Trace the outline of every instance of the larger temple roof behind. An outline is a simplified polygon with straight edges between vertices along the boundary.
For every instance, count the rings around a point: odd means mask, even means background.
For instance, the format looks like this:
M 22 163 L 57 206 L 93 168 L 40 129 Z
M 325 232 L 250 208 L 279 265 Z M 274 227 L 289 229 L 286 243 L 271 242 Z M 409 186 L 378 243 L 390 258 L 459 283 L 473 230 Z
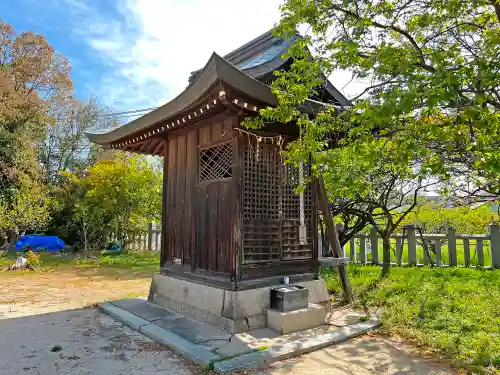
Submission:
M 284 40 L 283 38 L 273 35 L 273 30 L 270 30 L 233 51 L 223 57 L 223 58 L 251 77 L 256 79 L 266 84 L 270 85 L 274 77 L 273 72 L 277 70 L 286 70 L 289 66 L 291 62 L 287 59 L 282 59 L 282 57 L 293 43 L 302 37 L 296 32 L 290 39 Z M 350 105 L 349 101 L 333 86 L 329 80 L 325 79 L 324 89 L 313 99 L 332 104 L 344 106 Z M 191 73 L 189 80 L 190 84 L 202 70 L 198 70 Z
M 301 36 L 295 34 L 290 40 L 286 41 L 273 35 L 271 30 L 256 38 L 224 56 L 224 59 L 252 77 L 257 79 L 261 78 L 286 63 L 280 58 L 287 50 L 292 43 Z M 201 70 L 198 70 L 191 73 L 189 79 L 191 83 Z M 274 60 L 275 64 L 268 64 Z M 262 67 L 259 69 L 254 69 L 258 67 Z

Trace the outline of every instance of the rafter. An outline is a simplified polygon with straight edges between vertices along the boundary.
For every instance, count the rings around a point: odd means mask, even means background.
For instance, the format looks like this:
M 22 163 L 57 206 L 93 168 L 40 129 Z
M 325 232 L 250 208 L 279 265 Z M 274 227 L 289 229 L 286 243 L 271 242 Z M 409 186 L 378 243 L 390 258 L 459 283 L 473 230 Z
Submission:
M 163 148 L 166 141 L 165 140 L 161 140 L 157 146 L 155 148 L 152 154 L 155 155 L 161 155 L 163 152 Z

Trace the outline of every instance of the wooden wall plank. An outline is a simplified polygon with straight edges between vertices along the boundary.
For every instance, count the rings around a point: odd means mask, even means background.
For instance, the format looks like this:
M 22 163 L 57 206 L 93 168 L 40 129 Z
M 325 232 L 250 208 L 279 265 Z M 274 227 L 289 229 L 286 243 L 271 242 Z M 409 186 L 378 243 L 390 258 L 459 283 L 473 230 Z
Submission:
M 207 259 L 207 238 L 206 231 L 208 218 L 207 213 L 207 185 L 202 185 L 197 187 L 196 202 L 196 253 L 195 258 L 196 264 L 196 268 L 207 269 L 208 264 Z
M 213 143 L 220 142 L 222 139 L 222 122 L 216 122 L 218 123 L 214 123 L 211 127 L 211 143 Z
M 176 224 L 175 220 L 176 206 L 175 198 L 176 188 L 175 180 L 176 181 L 177 138 L 173 138 L 168 141 L 168 161 L 167 198 L 166 206 L 167 224 L 167 250 L 168 248 L 167 262 L 171 262 L 175 254 L 175 236 Z
M 237 116 L 234 116 L 223 121 L 222 130 L 222 135 L 221 135 L 223 139 L 229 139 L 233 138 L 234 128 L 238 126 L 239 126 L 239 121 Z
M 186 145 L 186 189 L 185 208 L 186 212 L 184 224 L 185 228 L 185 249 L 184 258 L 186 263 L 191 265 L 193 271 L 195 267 L 196 229 L 196 222 L 195 217 L 196 211 L 194 201 L 195 203 L 195 189 L 197 181 L 198 171 L 198 165 L 197 130 L 192 130 L 187 134 Z
M 184 223 L 184 218 L 186 214 L 185 206 L 186 176 L 186 135 L 181 135 L 177 137 L 177 151 L 176 182 L 176 194 L 175 201 L 176 199 L 175 221 L 177 225 L 175 233 L 175 256 L 184 261 L 184 244 L 186 236 L 186 229 Z
M 167 231 L 167 204 L 168 174 L 168 141 L 164 141 L 166 142 L 162 142 L 163 150 L 163 177 L 162 206 L 162 216 L 161 239 L 160 267 L 164 266 L 169 258 L 168 252 Z
M 218 257 L 216 253 L 217 265 L 217 272 L 231 273 L 231 234 L 232 224 L 231 215 L 233 200 L 231 196 L 232 188 L 232 183 L 219 183 L 218 200 L 218 208 L 217 219 L 218 223 L 217 228 L 217 235 L 216 250 L 218 253 Z
M 208 252 L 208 270 L 213 271 L 217 271 L 217 261 L 218 233 L 217 228 L 220 224 L 218 221 L 219 183 L 212 183 L 207 185 L 208 192 L 207 217 L 208 222 L 207 229 L 207 241 L 206 252 Z
M 204 147 L 210 144 L 211 142 L 211 125 L 207 125 L 200 128 L 199 129 L 199 145 L 200 147 Z

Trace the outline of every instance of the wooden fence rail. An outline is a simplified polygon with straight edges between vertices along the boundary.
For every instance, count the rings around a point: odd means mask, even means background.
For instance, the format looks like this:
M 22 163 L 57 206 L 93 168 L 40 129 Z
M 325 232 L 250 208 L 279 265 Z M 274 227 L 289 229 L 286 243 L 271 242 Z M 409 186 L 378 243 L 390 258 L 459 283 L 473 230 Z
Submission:
M 391 245 L 391 264 L 396 265 L 409 265 L 418 266 L 430 264 L 443 267 L 450 266 L 474 266 L 488 268 L 500 268 L 500 227 L 497 223 L 489 224 L 489 234 L 475 235 L 457 234 L 453 229 L 449 229 L 446 234 L 421 234 L 412 226 L 407 226 L 404 233 L 396 234 L 390 237 Z M 343 248 L 344 256 L 349 258 L 351 263 L 372 264 L 382 264 L 382 241 L 373 227 L 369 233 L 355 235 Z M 324 250 L 329 246 L 323 246 L 324 240 L 320 234 L 319 239 L 320 248 Z M 323 256 L 328 256 L 323 250 Z
M 129 241 L 128 248 L 133 250 L 146 251 L 161 251 L 161 226 L 151 221 L 148 226 L 148 231 L 135 236 Z M 111 236 L 113 241 L 115 236 Z
M 446 234 L 421 234 L 412 226 L 407 226 L 405 232 L 391 236 L 391 264 L 396 265 L 409 265 L 418 266 L 431 264 L 442 267 L 451 266 L 474 266 L 488 268 L 500 268 L 500 224 L 494 223 L 489 225 L 488 234 L 468 235 L 455 233 L 454 229 L 449 229 Z M 349 258 L 351 263 L 372 264 L 382 264 L 382 241 L 373 227 L 368 234 L 357 234 L 343 247 L 344 255 Z M 148 251 L 161 251 L 161 226 L 153 222 L 149 224 L 147 233 L 142 234 L 133 239 L 129 245 L 129 249 Z M 322 245 L 326 240 L 319 234 L 319 245 L 320 249 L 328 247 Z

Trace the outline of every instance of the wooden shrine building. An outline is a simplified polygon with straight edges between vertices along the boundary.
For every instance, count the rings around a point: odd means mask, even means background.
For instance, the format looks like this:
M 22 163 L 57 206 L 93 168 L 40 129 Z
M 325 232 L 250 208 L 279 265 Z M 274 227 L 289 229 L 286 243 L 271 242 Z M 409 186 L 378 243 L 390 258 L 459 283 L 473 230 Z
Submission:
M 268 32 L 223 57 L 213 53 L 203 69 L 192 73 L 187 88 L 174 99 L 155 110 L 122 126 L 106 132 L 87 134 L 91 141 L 114 149 L 164 157 L 164 173 L 161 274 L 227 290 L 241 290 L 276 284 L 286 276 L 291 282 L 317 279 L 318 255 L 315 189 L 309 184 L 304 193 L 298 196 L 295 191 L 300 178 L 308 178 L 308 167 L 296 168 L 284 165 L 280 152 L 286 143 L 298 138 L 298 129 L 290 124 L 272 124 L 258 131 L 247 131 L 241 124 L 245 117 L 257 115 L 259 109 L 277 104 L 270 87 L 274 71 L 288 68 L 291 62 L 280 58 L 298 35 L 289 40 L 283 40 Z M 350 104 L 327 80 L 320 95 L 307 103 L 301 110 L 312 113 L 326 104 L 344 106 Z

